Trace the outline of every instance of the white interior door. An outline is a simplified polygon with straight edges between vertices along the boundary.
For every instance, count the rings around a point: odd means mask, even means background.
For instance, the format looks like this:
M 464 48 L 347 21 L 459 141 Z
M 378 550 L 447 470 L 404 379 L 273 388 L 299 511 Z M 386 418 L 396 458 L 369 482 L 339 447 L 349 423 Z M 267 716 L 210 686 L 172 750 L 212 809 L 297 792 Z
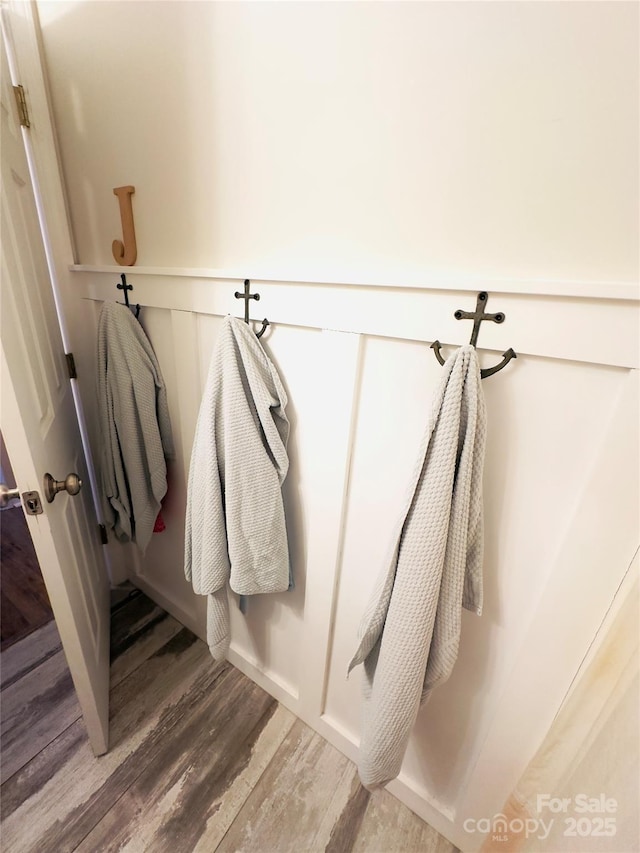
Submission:
M 62 490 L 50 504 L 45 498 L 42 479 L 47 471 L 58 481 L 75 471 L 87 482 L 87 473 L 72 394 L 30 179 L 5 52 L 2 44 L 1 102 L 2 245 L 1 362 L 2 375 L 1 426 L 16 480 L 19 492 L 38 491 L 44 508 L 42 514 L 26 516 L 93 749 L 96 754 L 106 753 L 108 742 L 109 642 L 109 585 L 98 528 L 88 486 L 73 496 Z

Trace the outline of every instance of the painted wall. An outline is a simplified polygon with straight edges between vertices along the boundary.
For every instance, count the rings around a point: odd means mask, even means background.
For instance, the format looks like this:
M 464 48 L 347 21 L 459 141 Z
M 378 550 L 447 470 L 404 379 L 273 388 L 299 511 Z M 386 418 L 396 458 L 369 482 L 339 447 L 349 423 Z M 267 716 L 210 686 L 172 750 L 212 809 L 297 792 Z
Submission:
M 171 469 L 166 532 L 155 539 L 144 561 L 123 550 L 133 580 L 203 636 L 204 610 L 182 577 L 182 535 L 187 468 L 200 397 L 222 316 L 241 312 L 233 294 L 245 274 L 262 294 L 258 314 L 273 322 L 264 340 L 291 397 L 291 468 L 284 490 L 296 591 L 253 602 L 245 620 L 234 607 L 231 660 L 352 757 L 356 754 L 359 725 L 359 678 L 344 679 L 363 608 L 384 555 L 441 371 L 426 343 L 468 340 L 452 311 L 475 306 L 475 278 L 492 279 L 490 310 L 505 310 L 507 323 L 481 330 L 482 364 L 492 364 L 509 345 L 518 351 L 517 361 L 484 385 L 490 419 L 486 474 L 486 609 L 481 619 L 465 614 L 457 671 L 421 713 L 400 779 L 390 789 L 463 849 L 476 849 L 482 838 L 464 833 L 464 818 L 488 816 L 501 807 L 541 742 L 637 546 L 638 495 L 628 476 L 637 448 L 638 300 L 632 283 L 637 277 L 637 8 L 630 4 L 40 3 L 39 8 L 78 261 L 94 268 L 71 271 L 67 287 L 84 307 L 85 322 L 75 331 L 83 394 L 90 402 L 94 332 L 100 300 L 119 298 L 110 247 L 120 228 L 113 187 L 132 183 L 140 259 L 127 274 L 165 376 L 179 456 Z M 361 287 L 322 284 L 326 280 L 363 282 Z
M 638 6 L 632 3 L 380 3 L 40 2 L 39 8 L 80 263 L 112 263 L 111 242 L 120 228 L 113 187 L 133 183 L 140 265 L 270 269 L 319 280 L 352 273 L 365 280 L 440 272 L 525 278 L 635 280 L 638 273 Z

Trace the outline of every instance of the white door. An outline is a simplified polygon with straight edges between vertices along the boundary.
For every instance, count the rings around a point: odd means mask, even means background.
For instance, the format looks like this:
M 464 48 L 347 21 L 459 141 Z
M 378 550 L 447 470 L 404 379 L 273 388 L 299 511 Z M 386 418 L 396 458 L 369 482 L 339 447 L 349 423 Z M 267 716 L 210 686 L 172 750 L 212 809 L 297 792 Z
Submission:
M 109 639 L 109 583 L 88 483 L 75 497 L 62 490 L 50 504 L 44 499 L 43 476 L 49 471 L 57 481 L 76 471 L 84 481 L 88 480 L 73 399 L 38 220 L 4 46 L 2 44 L 1 111 L 2 240 L 1 365 L 2 374 L 0 422 L 16 480 L 19 492 L 38 491 L 43 506 L 42 514 L 26 516 L 93 750 L 97 755 L 106 752 L 108 745 Z

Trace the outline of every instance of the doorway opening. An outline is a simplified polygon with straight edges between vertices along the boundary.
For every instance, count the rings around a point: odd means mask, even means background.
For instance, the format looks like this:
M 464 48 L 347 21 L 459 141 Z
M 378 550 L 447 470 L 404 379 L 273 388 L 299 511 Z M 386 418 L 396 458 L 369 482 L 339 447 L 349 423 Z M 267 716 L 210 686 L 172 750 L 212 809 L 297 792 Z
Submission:
M 0 652 L 4 650 L 54 619 L 50 603 L 29 530 L 20 501 L 16 498 L 0 514 Z M 7 484 L 14 484 L 15 480 L 3 438 L 0 432 L 0 480 Z

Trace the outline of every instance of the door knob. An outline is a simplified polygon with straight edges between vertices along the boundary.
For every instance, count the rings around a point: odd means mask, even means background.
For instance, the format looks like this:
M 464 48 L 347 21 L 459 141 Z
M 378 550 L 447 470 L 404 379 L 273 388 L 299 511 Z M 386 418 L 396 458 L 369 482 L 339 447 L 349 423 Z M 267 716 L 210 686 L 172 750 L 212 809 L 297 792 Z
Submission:
M 7 507 L 12 499 L 18 498 L 20 495 L 19 488 L 10 489 L 4 483 L 0 483 L 0 509 Z
M 47 472 L 44 476 L 44 493 L 47 501 L 51 503 L 59 492 L 66 491 L 71 495 L 77 495 L 82 487 L 82 481 L 76 473 L 71 473 L 62 481 L 57 481 Z

